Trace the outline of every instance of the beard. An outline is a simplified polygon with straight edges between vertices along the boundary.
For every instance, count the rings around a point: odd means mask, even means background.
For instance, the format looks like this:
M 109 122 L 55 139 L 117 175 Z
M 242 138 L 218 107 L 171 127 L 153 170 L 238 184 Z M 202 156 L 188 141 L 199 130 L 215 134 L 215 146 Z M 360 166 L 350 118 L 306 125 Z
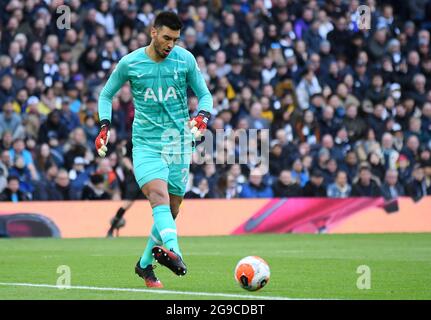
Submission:
M 164 58 L 163 59 L 167 57 L 168 56 L 161 47 L 159 43 L 156 41 L 155 40 L 154 45 L 155 52 L 160 58 Z

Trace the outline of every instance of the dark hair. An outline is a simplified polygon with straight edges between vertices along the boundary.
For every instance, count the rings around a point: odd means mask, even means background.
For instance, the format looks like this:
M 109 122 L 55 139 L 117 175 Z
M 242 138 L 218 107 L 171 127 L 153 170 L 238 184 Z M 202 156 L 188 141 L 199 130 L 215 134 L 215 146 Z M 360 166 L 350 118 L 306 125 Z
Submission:
M 164 11 L 160 13 L 159 13 L 155 19 L 154 23 L 154 27 L 156 28 L 160 28 L 164 26 L 165 26 L 173 30 L 180 30 L 183 26 L 183 25 L 178 15 L 173 12 L 168 11 Z
M 19 177 L 14 175 L 11 175 L 7 177 L 7 182 L 9 183 L 11 181 L 15 180 L 19 182 Z
M 97 185 L 97 184 L 105 182 L 104 181 L 104 179 L 103 175 L 95 173 L 96 174 L 94 174 L 90 176 L 90 180 L 93 185 Z

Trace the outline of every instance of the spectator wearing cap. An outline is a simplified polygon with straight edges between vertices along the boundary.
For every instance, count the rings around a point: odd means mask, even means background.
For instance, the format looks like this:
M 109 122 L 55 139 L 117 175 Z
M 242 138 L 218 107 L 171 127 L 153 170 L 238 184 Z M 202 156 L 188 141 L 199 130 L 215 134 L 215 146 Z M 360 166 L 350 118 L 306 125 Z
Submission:
M 331 184 L 328 185 L 327 190 L 327 196 L 331 198 L 346 198 L 350 196 L 351 192 L 351 187 L 348 181 L 347 173 L 345 171 L 339 170 L 336 174 L 335 182 Z
M 324 185 L 324 177 L 322 171 L 318 169 L 314 169 L 311 173 L 310 181 L 307 182 L 303 189 L 303 196 L 306 197 L 326 197 L 326 189 Z
M 235 91 L 239 93 L 240 91 L 244 86 L 247 82 L 247 78 L 243 75 L 243 61 L 239 60 L 240 59 L 236 59 L 232 61 L 232 69 L 227 76 L 227 78 L 229 82 L 233 87 Z
M 85 159 L 82 157 L 76 157 L 74 160 L 72 169 L 69 172 L 69 176 L 71 191 L 72 189 L 73 193 L 77 195 L 77 198 L 81 198 L 81 193 L 85 185 L 89 182 L 90 178 L 90 175 L 88 171 L 85 167 L 87 163 Z
M 355 96 L 360 97 L 364 97 L 369 86 L 370 82 L 370 80 L 367 68 L 367 64 L 366 62 L 362 60 L 358 60 L 355 65 L 354 71 L 354 92 Z
M 15 176 L 10 175 L 7 179 L 7 187 L 0 194 L 0 201 L 8 201 L 16 203 L 16 202 L 20 202 L 29 200 L 29 197 L 21 190 L 20 189 L 20 185 L 19 178 Z
M 370 168 L 367 166 L 362 166 L 359 170 L 358 179 L 357 177 L 357 182 L 353 184 L 351 196 L 356 197 L 377 197 L 381 196 L 381 191 L 379 186 L 372 178 L 372 174 Z
M 412 172 L 412 166 L 410 166 L 410 163 L 406 155 L 402 154 L 399 155 L 399 156 L 396 164 L 398 173 L 398 179 L 403 186 L 406 186 L 407 184 L 410 180 Z
M 430 194 L 426 184 L 424 169 L 420 164 L 416 164 L 413 169 L 411 181 L 406 185 L 406 194 L 412 198 L 415 202 L 418 201 L 428 194 Z
M 272 187 L 273 191 L 274 197 L 278 197 L 282 198 L 289 197 L 298 197 L 302 196 L 302 190 L 300 186 L 297 181 L 292 178 L 291 171 L 287 170 L 280 171 L 280 173 L 277 180 L 274 183 Z
M 26 107 L 25 109 L 26 113 L 35 115 L 40 116 L 45 116 L 49 114 L 51 110 L 42 102 L 40 100 L 37 96 L 30 96 L 27 101 L 26 103 Z
M 256 168 L 251 171 L 250 174 L 248 183 L 244 184 L 240 194 L 240 198 L 269 198 L 273 197 L 273 193 L 272 189 L 263 182 L 263 177 L 262 173 L 260 169 Z
M 382 195 L 386 200 L 396 199 L 397 198 L 405 195 L 404 187 L 403 186 L 398 180 L 398 171 L 395 169 L 390 169 L 386 172 L 385 176 L 385 180 L 381 187 Z

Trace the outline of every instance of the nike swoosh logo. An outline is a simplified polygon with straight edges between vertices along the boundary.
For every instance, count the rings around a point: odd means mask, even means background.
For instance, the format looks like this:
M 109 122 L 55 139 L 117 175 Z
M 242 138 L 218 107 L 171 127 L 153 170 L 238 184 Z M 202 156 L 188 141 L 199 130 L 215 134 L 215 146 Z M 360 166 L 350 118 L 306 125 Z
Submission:
M 144 73 L 142 74 L 138 74 L 137 77 L 140 78 L 143 76 L 150 74 L 151 73 Z
M 259 216 L 256 218 L 250 218 L 246 223 L 244 227 L 245 231 L 249 232 L 256 228 L 266 219 L 278 209 L 282 206 L 284 205 L 287 200 L 288 199 L 282 199 L 276 203 L 271 207 L 265 211 Z

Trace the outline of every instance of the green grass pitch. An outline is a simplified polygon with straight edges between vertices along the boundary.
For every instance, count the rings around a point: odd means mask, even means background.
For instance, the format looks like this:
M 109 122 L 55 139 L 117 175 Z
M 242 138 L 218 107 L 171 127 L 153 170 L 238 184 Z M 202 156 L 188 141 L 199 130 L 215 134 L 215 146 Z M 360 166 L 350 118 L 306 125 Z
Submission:
M 145 245 L 146 238 L 85 239 L 0 239 L 0 299 L 211 299 L 243 299 L 253 297 L 275 297 L 311 299 L 431 299 L 431 234 L 338 235 L 299 235 L 287 234 L 213 237 L 180 237 L 180 243 L 189 271 L 185 277 L 180 278 L 172 274 L 168 269 L 158 266 L 156 272 L 168 292 L 159 293 L 155 290 L 130 290 L 135 289 L 146 289 L 143 281 L 134 274 L 134 266 Z M 259 255 L 267 261 L 271 269 L 271 279 L 266 287 L 254 293 L 245 291 L 236 284 L 233 275 L 236 263 L 246 255 Z M 70 267 L 72 288 L 61 290 L 55 286 L 60 275 L 56 270 L 61 264 Z M 360 275 L 357 270 L 362 264 L 370 267 L 370 289 L 358 290 L 357 283 Z M 48 287 L 35 287 L 31 285 L 44 284 Z M 94 290 L 94 287 L 115 289 Z M 20 286 L 15 283 L 25 283 L 30 285 Z M 126 288 L 123 292 L 117 288 Z

